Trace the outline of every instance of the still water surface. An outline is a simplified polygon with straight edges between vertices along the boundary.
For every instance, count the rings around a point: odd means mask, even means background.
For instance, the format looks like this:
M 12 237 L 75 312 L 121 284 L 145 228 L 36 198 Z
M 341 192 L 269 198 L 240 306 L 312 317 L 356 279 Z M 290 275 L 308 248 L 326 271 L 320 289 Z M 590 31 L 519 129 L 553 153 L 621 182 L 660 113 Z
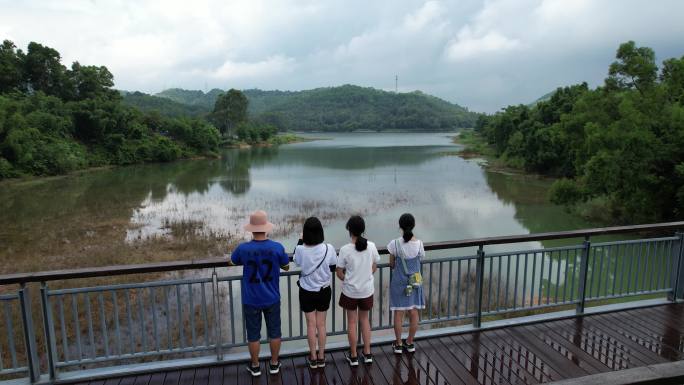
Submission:
M 546 195 L 550 182 L 540 178 L 486 171 L 477 161 L 459 158 L 448 135 L 441 133 L 393 134 L 355 133 L 351 134 L 317 134 L 325 139 L 270 148 L 226 149 L 220 159 L 193 160 L 173 163 L 135 166 L 90 172 L 82 175 L 28 183 L 0 185 L 0 241 L 6 258 L 50 239 L 72 243 L 90 237 L 109 221 L 116 221 L 114 238 L 131 245 L 172 237 L 171 224 L 182 225 L 198 234 L 225 239 L 242 239 L 248 235 L 240 230 L 250 211 L 264 208 L 276 225 L 273 237 L 291 250 L 295 244 L 304 219 L 311 215 L 319 216 L 324 224 L 326 240 L 339 247 L 349 240 L 343 224 L 351 214 L 361 214 L 367 219 L 367 236 L 381 247 L 399 235 L 397 220 L 403 212 L 412 212 L 417 220 L 416 234 L 426 242 L 582 228 L 593 225 L 547 202 Z M 60 255 L 59 265 L 92 265 L 86 249 L 78 255 Z M 540 247 L 538 243 L 515 245 L 519 249 Z M 51 259 L 50 250 L 44 250 L 37 258 Z

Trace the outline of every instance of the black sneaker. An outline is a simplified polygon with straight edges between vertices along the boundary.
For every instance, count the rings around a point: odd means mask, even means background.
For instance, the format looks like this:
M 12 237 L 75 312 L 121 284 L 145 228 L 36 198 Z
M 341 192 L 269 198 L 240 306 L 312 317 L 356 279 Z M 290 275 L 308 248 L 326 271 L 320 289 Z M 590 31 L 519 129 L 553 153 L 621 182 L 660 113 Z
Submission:
M 371 353 L 365 354 L 364 352 L 363 356 L 365 365 L 366 364 L 372 364 L 373 362 L 373 355 Z
M 269 362 L 269 373 L 272 374 L 278 374 L 280 370 L 281 366 L 281 362 L 279 361 L 275 364 Z
M 404 345 L 402 344 L 397 345 L 396 342 L 393 342 L 392 345 L 392 349 L 395 354 L 402 354 Z
M 406 340 L 402 340 L 403 344 L 407 351 L 407 352 L 412 353 L 413 353 L 416 351 L 415 346 L 415 344 L 408 344 Z
M 345 353 L 345 357 L 348 362 L 350 366 L 354 367 L 358 366 L 359 362 L 358 361 L 358 356 L 356 357 L 352 357 L 350 353 Z
M 251 363 L 248 363 L 246 367 L 247 369 L 253 377 L 257 377 L 261 375 L 261 372 L 260 365 L 255 367 L 252 366 Z
M 314 359 L 313 360 L 311 359 L 307 356 L 306 358 L 306 362 L 308 366 L 312 369 L 315 369 L 319 367 L 318 365 L 318 361 Z
M 317 362 L 317 367 L 320 368 L 324 368 L 326 365 L 325 359 L 318 359 Z

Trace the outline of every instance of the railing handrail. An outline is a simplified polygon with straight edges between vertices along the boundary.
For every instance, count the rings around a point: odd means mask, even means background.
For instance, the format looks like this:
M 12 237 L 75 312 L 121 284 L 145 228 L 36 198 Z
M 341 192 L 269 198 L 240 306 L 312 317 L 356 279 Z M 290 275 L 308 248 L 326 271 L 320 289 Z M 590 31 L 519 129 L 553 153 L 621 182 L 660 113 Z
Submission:
M 208 259 L 162 262 L 140 264 L 122 265 L 35 272 L 0 275 L 0 285 L 20 284 L 32 282 L 42 282 L 111 276 L 200 269 L 227 267 L 226 258 L 208 258 Z M 588 229 L 515 235 L 474 238 L 461 240 L 425 243 L 424 247 L 426 251 L 502 244 L 506 244 L 557 239 L 580 238 L 603 235 L 611 235 L 629 233 L 684 229 L 684 221 L 662 223 L 607 227 Z M 377 249 L 382 254 L 388 254 L 387 248 L 382 247 Z

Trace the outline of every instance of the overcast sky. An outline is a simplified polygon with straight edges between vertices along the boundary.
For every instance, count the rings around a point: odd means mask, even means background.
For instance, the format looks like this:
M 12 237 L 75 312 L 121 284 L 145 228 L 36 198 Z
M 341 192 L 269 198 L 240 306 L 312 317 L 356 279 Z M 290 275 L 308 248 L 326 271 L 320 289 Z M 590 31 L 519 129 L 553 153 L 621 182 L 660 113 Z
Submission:
M 78 59 L 82 64 L 105 65 L 113 72 L 117 88 L 154 93 L 172 86 L 193 89 L 230 88 L 250 88 L 296 90 L 350 83 L 393 91 L 395 74 L 399 76 L 399 91 L 410 91 L 418 89 L 478 111 L 493 112 L 508 104 L 528 103 L 558 86 L 587 81 L 593 86 L 602 83 L 619 43 L 630 40 L 655 49 L 658 61 L 684 55 L 684 0 L 573 0 L 411 1 L 336 0 L 332 1 L 266 0 L 195 0 L 191 1 L 105 0 L 0 0 L 0 39 L 11 39 L 24 50 L 29 41 L 41 42 L 60 51 L 66 65 Z

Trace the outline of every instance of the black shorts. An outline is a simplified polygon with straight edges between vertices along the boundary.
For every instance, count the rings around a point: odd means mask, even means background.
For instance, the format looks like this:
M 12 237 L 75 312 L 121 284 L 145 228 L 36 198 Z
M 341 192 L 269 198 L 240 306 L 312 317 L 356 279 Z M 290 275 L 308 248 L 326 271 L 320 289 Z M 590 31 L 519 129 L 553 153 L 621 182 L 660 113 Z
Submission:
M 300 287 L 299 290 L 299 301 L 301 309 L 304 313 L 306 313 L 317 311 L 323 312 L 328 310 L 330 306 L 331 296 L 331 288 L 329 287 L 323 288 L 319 292 L 308 291 Z

